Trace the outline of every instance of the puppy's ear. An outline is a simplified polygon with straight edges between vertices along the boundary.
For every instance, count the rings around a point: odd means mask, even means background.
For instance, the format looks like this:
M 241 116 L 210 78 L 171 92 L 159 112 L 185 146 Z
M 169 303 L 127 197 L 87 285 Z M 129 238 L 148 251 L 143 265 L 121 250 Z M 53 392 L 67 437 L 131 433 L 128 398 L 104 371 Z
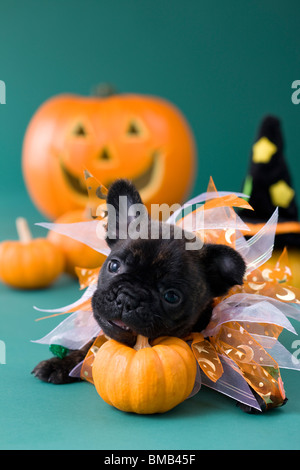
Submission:
M 108 192 L 107 199 L 108 222 L 107 227 L 107 235 L 106 239 L 109 246 L 111 247 L 114 243 L 120 239 L 126 239 L 128 236 L 128 228 L 130 223 L 139 216 L 147 212 L 139 193 L 132 183 L 130 181 L 123 179 L 115 181 L 110 187 Z
M 214 297 L 224 295 L 229 291 L 229 289 L 235 285 L 240 285 L 243 283 L 243 279 L 246 267 L 243 259 L 237 251 L 225 245 L 218 245 L 208 244 L 203 246 L 199 253 L 203 264 L 204 274 L 208 282 L 211 293 Z

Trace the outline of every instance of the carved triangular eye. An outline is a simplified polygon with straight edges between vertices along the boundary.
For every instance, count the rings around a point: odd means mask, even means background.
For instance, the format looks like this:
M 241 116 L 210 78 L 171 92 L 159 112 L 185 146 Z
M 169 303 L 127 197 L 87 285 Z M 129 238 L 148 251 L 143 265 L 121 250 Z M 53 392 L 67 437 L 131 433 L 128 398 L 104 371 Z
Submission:
M 140 135 L 141 134 L 141 130 L 139 126 L 135 121 L 131 121 L 128 127 L 127 131 L 127 135 L 136 136 Z
M 77 125 L 74 130 L 74 132 L 73 130 L 74 135 L 84 137 L 88 134 L 87 133 L 83 125 L 81 124 L 77 124 Z

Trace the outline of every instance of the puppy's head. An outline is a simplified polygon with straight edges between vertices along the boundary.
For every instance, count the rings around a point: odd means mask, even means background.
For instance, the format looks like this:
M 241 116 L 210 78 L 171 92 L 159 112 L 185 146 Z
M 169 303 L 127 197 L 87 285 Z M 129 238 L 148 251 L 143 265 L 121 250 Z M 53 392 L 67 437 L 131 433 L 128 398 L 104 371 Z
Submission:
M 107 242 L 112 251 L 101 268 L 97 289 L 93 295 L 92 304 L 95 318 L 107 336 L 131 346 L 135 343 L 138 333 L 152 339 L 163 335 L 183 337 L 193 331 L 202 331 L 210 321 L 212 301 L 214 297 L 225 294 L 233 285 L 242 283 L 245 267 L 244 261 L 236 251 L 224 245 L 205 245 L 199 250 L 186 250 L 187 239 L 185 233 L 175 226 L 168 226 L 170 236 L 166 238 L 162 233 L 166 224 L 156 222 L 153 239 L 153 228 L 137 191 L 130 183 L 124 180 L 119 180 L 112 185 L 107 196 L 108 217 Z M 138 220 L 141 237 L 136 237 Z M 132 211 L 132 205 L 139 210 Z M 130 231 L 133 226 L 136 231 Z

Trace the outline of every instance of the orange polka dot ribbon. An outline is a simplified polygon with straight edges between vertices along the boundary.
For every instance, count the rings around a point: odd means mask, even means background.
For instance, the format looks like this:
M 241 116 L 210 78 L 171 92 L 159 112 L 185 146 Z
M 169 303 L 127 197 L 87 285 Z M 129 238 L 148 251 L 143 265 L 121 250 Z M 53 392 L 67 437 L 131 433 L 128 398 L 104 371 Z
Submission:
M 242 326 L 236 322 L 231 322 L 223 324 L 216 336 L 207 339 L 197 333 L 192 335 L 192 349 L 202 372 L 212 381 L 216 383 L 223 375 L 223 369 L 220 357 L 224 356 L 230 359 L 236 367 L 238 372 L 252 389 L 264 400 L 267 408 L 271 408 L 281 406 L 286 398 L 278 364 L 272 357 L 250 333 Z

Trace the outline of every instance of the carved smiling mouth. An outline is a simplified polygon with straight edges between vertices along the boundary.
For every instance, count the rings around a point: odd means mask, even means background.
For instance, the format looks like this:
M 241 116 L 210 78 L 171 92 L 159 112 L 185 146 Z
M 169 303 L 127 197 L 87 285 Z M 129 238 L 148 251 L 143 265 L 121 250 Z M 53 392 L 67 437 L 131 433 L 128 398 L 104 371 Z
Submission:
M 61 169 L 66 182 L 68 185 L 70 187 L 77 193 L 81 195 L 81 196 L 88 197 L 88 193 L 85 181 L 83 178 L 78 177 L 68 170 L 64 164 L 61 159 L 60 163 Z
M 149 167 L 141 174 L 131 180 L 134 185 L 140 193 L 143 200 L 147 200 L 156 190 L 160 185 L 163 172 L 162 171 L 162 159 L 158 152 L 154 152 Z M 88 194 L 85 181 L 83 177 L 79 177 L 73 174 L 65 165 L 61 158 L 60 162 L 61 170 L 66 182 L 71 189 L 81 197 L 87 198 Z M 108 189 L 112 181 L 106 182 L 101 181 Z

